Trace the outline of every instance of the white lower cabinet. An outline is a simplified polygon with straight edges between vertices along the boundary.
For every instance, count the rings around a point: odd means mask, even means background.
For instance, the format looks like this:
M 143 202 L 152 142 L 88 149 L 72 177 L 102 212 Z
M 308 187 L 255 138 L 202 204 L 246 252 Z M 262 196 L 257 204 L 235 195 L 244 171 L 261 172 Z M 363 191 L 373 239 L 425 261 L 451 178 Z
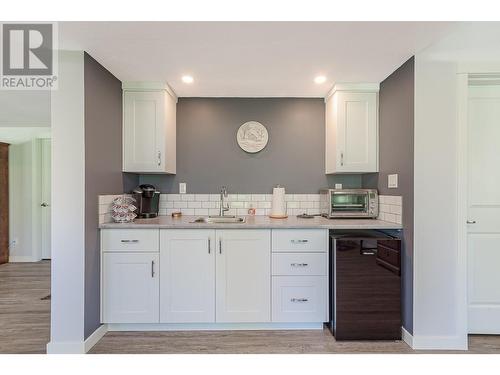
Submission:
M 181 229 L 179 230 L 161 230 L 160 235 L 160 255 L 162 270 L 160 285 L 160 323 L 204 323 L 215 322 L 215 230 L 205 229 Z
M 258 230 L 254 229 L 238 230 L 217 230 L 216 285 L 216 321 L 225 323 L 246 322 L 269 322 L 271 318 L 270 292 L 271 264 L 271 231 L 266 229 Z
M 159 323 L 159 257 L 157 253 L 116 253 L 111 252 L 103 254 L 102 273 L 102 323 Z
M 327 314 L 326 281 L 326 276 L 277 276 L 273 278 L 272 292 L 273 294 L 273 309 L 272 318 L 273 322 L 323 322 L 328 320 Z
M 327 230 L 281 230 L 259 229 L 159 229 L 141 230 L 110 229 L 102 231 L 101 241 L 102 251 L 102 323 L 109 323 L 270 323 L 321 323 L 328 320 L 328 305 L 327 287 L 328 275 Z M 301 239 L 298 246 L 294 240 Z

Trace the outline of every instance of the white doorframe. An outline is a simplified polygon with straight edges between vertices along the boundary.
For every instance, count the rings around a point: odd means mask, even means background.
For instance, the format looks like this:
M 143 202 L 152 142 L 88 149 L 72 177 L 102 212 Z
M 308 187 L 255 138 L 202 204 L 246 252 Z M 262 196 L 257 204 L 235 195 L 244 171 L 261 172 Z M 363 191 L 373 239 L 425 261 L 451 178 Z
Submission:
M 42 191 L 41 180 L 41 174 L 43 173 L 42 166 L 42 148 L 41 144 L 44 138 L 34 138 L 32 148 L 32 227 L 32 261 L 35 262 L 42 260 L 42 248 L 41 244 L 42 238 L 41 234 L 42 222 L 41 207 L 40 207 Z
M 457 75 L 457 113 L 458 135 L 457 143 L 458 177 L 457 195 L 458 237 L 457 241 L 458 247 L 458 290 L 460 298 L 460 308 L 458 314 L 458 318 L 459 330 L 467 336 L 469 332 L 468 321 L 468 271 L 467 226 L 468 198 L 467 182 L 468 172 L 467 164 L 468 156 L 468 141 L 467 137 L 468 127 L 468 105 L 469 79 L 478 76 L 484 75 L 484 79 L 490 79 L 497 84 L 500 78 L 500 65 L 496 64 L 467 64 L 461 66 Z

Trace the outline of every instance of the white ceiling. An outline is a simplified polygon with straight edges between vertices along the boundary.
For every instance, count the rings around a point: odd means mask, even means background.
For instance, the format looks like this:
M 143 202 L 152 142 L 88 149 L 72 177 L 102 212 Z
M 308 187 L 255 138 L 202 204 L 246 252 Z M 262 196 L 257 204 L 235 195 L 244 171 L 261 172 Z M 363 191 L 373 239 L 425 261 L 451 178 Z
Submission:
M 59 27 L 59 44 L 61 49 L 84 49 L 122 81 L 156 81 L 167 82 L 180 97 L 324 97 L 335 82 L 381 82 L 410 57 L 457 28 L 459 24 L 448 22 L 60 22 Z M 321 85 L 314 84 L 313 79 L 318 74 L 327 75 L 327 81 Z M 193 75 L 195 82 L 190 85 L 183 83 L 180 77 L 185 74 Z

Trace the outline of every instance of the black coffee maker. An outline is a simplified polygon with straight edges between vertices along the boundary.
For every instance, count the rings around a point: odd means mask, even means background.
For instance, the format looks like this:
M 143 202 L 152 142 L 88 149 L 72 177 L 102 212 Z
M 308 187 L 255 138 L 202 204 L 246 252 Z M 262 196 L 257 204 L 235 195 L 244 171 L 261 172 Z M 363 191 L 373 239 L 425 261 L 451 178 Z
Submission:
M 137 204 L 137 214 L 139 218 L 154 218 L 158 216 L 159 208 L 159 199 L 160 193 L 155 186 L 148 184 L 142 184 L 133 191 Z

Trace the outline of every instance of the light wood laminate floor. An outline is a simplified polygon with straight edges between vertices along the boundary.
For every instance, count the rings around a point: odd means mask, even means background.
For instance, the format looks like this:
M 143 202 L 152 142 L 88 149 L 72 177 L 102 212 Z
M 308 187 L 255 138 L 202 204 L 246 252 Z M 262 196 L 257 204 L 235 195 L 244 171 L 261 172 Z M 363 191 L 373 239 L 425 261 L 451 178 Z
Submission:
M 40 300 L 50 294 L 50 261 L 43 261 L 35 263 L 11 263 L 0 265 L 0 353 L 45 353 L 47 343 L 50 337 L 50 300 Z
M 323 330 L 291 331 L 238 331 L 164 332 L 109 332 L 92 348 L 91 353 L 246 353 L 369 353 L 423 353 L 412 351 L 403 341 L 353 342 L 336 342 L 327 329 Z M 45 353 L 50 331 L 50 300 L 40 300 L 50 293 L 50 262 L 16 263 L 0 265 L 0 353 Z M 500 336 L 470 336 L 470 353 L 500 353 Z M 431 353 L 443 353 L 438 350 Z

